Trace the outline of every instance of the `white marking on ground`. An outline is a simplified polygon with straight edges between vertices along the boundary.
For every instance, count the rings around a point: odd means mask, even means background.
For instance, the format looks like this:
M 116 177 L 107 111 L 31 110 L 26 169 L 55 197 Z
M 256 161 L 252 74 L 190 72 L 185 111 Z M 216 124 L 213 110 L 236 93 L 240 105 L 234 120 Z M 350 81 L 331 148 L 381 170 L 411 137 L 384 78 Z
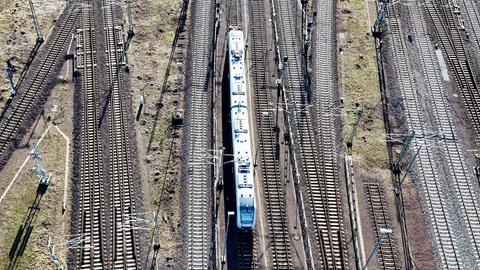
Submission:
M 437 49 L 435 49 L 436 56 L 440 67 L 442 77 L 444 81 L 449 81 L 448 69 L 443 56 L 441 50 Z
M 0 203 L 1 203 L 16 180 L 20 174 L 23 169 L 30 158 L 30 152 L 28 152 L 28 155 L 23 163 L 6 189 L 0 198 Z M 42 135 L 37 144 L 40 145 L 40 144 L 44 137 L 47 133 L 52 125 L 50 124 L 43 134 Z

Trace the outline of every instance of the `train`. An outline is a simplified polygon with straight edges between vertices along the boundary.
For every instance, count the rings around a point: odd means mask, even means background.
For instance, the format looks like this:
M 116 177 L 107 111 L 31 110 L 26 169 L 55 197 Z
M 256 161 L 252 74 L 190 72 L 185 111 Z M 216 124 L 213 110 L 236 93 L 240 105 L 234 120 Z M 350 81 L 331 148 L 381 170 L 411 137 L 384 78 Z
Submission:
M 239 229 L 253 229 L 256 221 L 256 209 L 253 168 L 252 152 L 250 128 L 249 102 L 245 74 L 245 54 L 244 50 L 245 46 L 243 32 L 236 30 L 230 30 L 227 35 L 228 45 L 229 78 L 230 98 L 230 118 L 232 138 L 232 146 L 234 166 L 236 206 L 236 224 Z

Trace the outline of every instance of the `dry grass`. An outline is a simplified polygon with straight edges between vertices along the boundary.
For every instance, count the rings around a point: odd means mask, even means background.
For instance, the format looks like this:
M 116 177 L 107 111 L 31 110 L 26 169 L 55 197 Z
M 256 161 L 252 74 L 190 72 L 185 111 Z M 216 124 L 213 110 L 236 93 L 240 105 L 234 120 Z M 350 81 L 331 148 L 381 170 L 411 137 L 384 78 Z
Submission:
M 62 217 L 63 191 L 64 181 L 65 141 L 52 127 L 42 142 L 40 148 L 43 158 L 44 166 L 52 176 L 50 184 L 45 194 L 41 199 L 37 213 L 32 223 L 33 230 L 23 256 L 17 258 L 15 269 L 47 269 L 49 264 L 49 255 L 47 249 L 47 243 L 49 235 L 56 238 L 68 233 L 69 229 L 70 217 L 68 213 Z M 38 182 L 31 169 L 35 164 L 31 159 L 24 168 L 16 184 L 8 194 L 1 206 L 0 217 L 0 232 L 0 266 L 8 266 L 11 262 L 8 255 L 20 225 L 25 223 L 28 211 L 35 198 Z M 64 254 L 65 250 L 59 249 L 58 253 L 61 259 L 65 259 Z M 65 224 L 65 228 L 62 227 L 62 220 Z
M 388 160 L 381 106 L 374 44 L 370 31 L 364 0 L 341 1 L 338 7 L 340 11 L 338 17 L 345 31 L 345 39 L 342 47 L 343 55 L 339 53 L 339 60 L 340 92 L 343 93 L 345 106 L 348 109 L 354 108 L 357 102 L 363 109 L 363 116 L 353 142 L 353 151 L 358 164 L 363 168 L 373 170 L 381 168 L 388 169 Z M 352 112 L 348 112 L 344 119 L 344 137 L 346 138 L 350 135 L 356 115 Z

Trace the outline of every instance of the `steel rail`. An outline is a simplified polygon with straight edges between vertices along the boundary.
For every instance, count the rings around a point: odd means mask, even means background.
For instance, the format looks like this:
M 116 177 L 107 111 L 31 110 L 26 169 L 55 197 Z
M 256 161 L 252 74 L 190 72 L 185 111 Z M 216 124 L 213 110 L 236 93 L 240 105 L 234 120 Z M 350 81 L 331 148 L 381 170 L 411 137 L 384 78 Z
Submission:
M 280 53 L 282 58 L 286 57 L 288 61 L 284 70 L 285 95 L 292 121 L 291 125 L 294 134 L 291 134 L 297 143 L 293 148 L 298 153 L 302 183 L 305 187 L 308 199 L 307 210 L 312 224 L 310 233 L 314 236 L 316 248 L 319 254 L 313 257 L 318 259 L 318 267 L 344 269 L 348 268 L 348 260 L 346 254 L 345 234 L 343 226 L 343 214 L 337 176 L 335 172 L 337 171 L 331 157 L 336 156 L 335 150 L 326 145 L 320 146 L 322 138 L 317 137 L 314 129 L 312 112 L 308 105 L 307 94 L 304 78 L 305 71 L 302 64 L 302 52 L 300 48 L 300 40 L 296 23 L 294 2 L 289 0 L 275 0 L 278 14 L 278 20 L 280 40 Z M 330 129 L 326 132 L 335 132 Z M 326 121 L 332 121 L 328 117 Z
M 255 111 L 256 121 L 258 128 L 258 136 L 261 174 L 261 181 L 263 189 L 263 197 L 266 203 L 266 215 L 269 233 L 271 239 L 270 246 L 270 250 L 272 258 L 272 262 L 271 266 L 275 269 L 290 269 L 293 267 L 292 262 L 292 255 L 290 238 L 288 228 L 284 184 L 281 177 L 277 140 L 279 139 L 276 130 L 278 127 L 274 120 L 275 116 L 273 111 L 271 90 L 267 87 L 269 79 L 268 70 L 268 54 L 266 40 L 267 40 L 265 10 L 265 4 L 264 0 L 249 0 L 251 24 L 250 25 L 251 41 L 250 52 L 251 50 L 253 88 L 255 104 Z
M 62 61 L 63 57 L 62 52 L 66 49 L 71 38 L 72 33 L 80 15 L 80 10 L 74 2 L 71 6 L 67 16 L 61 23 L 60 28 L 56 34 L 47 40 L 45 47 L 46 54 L 39 64 L 37 68 L 29 69 L 31 70 L 27 73 L 33 77 L 29 80 L 25 79 L 18 87 L 18 92 L 14 100 L 8 115 L 0 121 L 0 157 L 5 158 L 6 150 L 16 142 L 14 138 L 19 129 L 26 118 L 32 115 L 32 109 L 40 98 L 40 95 L 50 82 L 57 65 Z
M 211 93 L 209 83 L 210 82 L 213 32 L 214 4 L 212 0 L 205 1 L 193 1 L 192 6 L 192 27 L 190 37 L 191 58 L 188 67 L 190 71 L 188 78 L 190 84 L 187 92 L 186 115 L 186 157 L 183 169 L 186 182 L 185 195 L 186 199 L 185 206 L 186 210 L 183 217 L 186 228 L 185 236 L 186 264 L 186 269 L 209 269 L 212 265 L 212 206 L 212 199 L 211 166 L 209 162 L 205 160 L 205 152 L 210 152 L 211 144 L 210 135 Z
M 80 269 L 105 269 L 105 256 L 103 248 L 104 232 L 104 226 L 103 222 L 105 213 L 104 209 L 102 171 L 100 143 L 98 125 L 98 94 L 96 70 L 97 61 L 96 56 L 95 32 L 93 24 L 93 12 L 91 0 L 85 0 L 82 5 L 82 19 L 81 29 L 77 30 L 77 37 L 76 60 L 77 68 L 82 70 L 81 74 L 83 105 L 82 126 L 80 132 L 81 136 L 79 179 L 81 188 L 80 195 L 81 234 L 84 238 L 80 252 L 78 264 Z
M 392 223 L 385 196 L 385 192 L 382 187 L 382 186 L 377 183 L 364 183 L 364 191 L 366 196 L 366 200 L 368 203 L 369 211 L 371 218 L 374 232 L 377 239 L 379 238 L 381 228 L 392 228 Z M 387 270 L 392 269 L 400 269 L 396 247 L 396 244 L 391 235 L 387 235 L 381 244 L 377 253 L 377 260 L 381 269 Z
M 469 169 L 462 149 L 458 137 L 450 106 L 441 87 L 439 76 L 436 72 L 427 76 L 428 81 L 427 86 L 431 93 L 435 111 L 435 117 L 444 140 L 441 145 L 446 157 L 449 176 L 455 193 L 453 198 L 460 208 L 459 215 L 463 221 L 461 233 L 466 233 L 464 244 L 469 243 L 468 251 L 472 253 L 470 258 L 474 260 L 476 265 L 480 265 L 480 207 L 477 202 L 480 198 L 478 186 L 473 184 L 474 177 Z M 476 93 L 474 99 L 476 104 L 470 108 L 475 112 L 471 117 L 480 121 L 480 114 L 479 109 L 480 97 L 475 79 L 469 70 L 469 60 L 465 52 L 460 34 L 456 29 L 453 15 L 450 9 L 442 1 L 425 3 L 425 10 L 434 23 L 434 27 L 445 50 L 451 68 L 461 89 L 467 85 L 471 92 Z M 423 59 L 424 70 L 436 71 L 435 58 L 432 51 L 428 49 L 428 41 L 424 38 L 418 38 Z M 420 25 L 414 29 L 422 29 L 425 34 L 427 29 L 424 24 Z M 413 22 L 420 21 L 422 13 L 418 11 L 419 19 Z M 460 60 L 455 64 L 455 59 Z M 463 256 L 467 252 L 461 252 Z M 445 43 L 449 42 L 451 47 Z
M 123 42 L 122 29 L 118 24 L 115 16 L 116 2 L 112 0 L 103 0 L 103 18 L 105 33 L 105 43 L 107 56 L 108 84 L 108 91 L 110 91 L 109 109 L 108 113 L 109 123 L 109 144 L 110 166 L 110 175 L 112 195 L 111 208 L 113 250 L 112 259 L 113 269 L 129 269 L 133 270 L 139 268 L 138 250 L 138 241 L 136 232 L 134 228 L 133 218 L 135 214 L 135 201 L 133 189 L 133 179 L 131 150 L 129 141 L 128 126 L 125 103 L 126 96 L 123 81 L 123 72 L 120 68 L 123 50 Z

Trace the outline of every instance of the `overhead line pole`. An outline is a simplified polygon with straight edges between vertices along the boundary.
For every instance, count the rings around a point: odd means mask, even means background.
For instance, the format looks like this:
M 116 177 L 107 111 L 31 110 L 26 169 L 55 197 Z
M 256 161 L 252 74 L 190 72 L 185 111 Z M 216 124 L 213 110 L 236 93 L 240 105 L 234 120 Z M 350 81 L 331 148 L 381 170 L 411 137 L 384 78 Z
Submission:
M 29 0 L 29 3 L 32 14 L 34 25 L 37 35 L 36 43 L 38 44 L 42 44 L 44 42 L 44 38 L 42 34 L 40 26 L 38 22 L 37 15 L 33 4 L 33 0 Z

